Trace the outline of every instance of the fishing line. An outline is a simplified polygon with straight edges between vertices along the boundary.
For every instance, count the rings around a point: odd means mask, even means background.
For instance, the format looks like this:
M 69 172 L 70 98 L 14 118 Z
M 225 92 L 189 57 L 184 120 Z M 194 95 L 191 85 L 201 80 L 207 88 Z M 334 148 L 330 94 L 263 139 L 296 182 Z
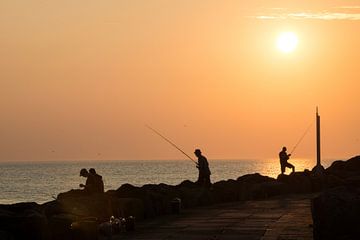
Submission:
M 145 126 L 149 129 L 151 130 L 165 140 L 178 150 L 186 156 L 192 161 L 196 164 L 198 163 L 194 160 L 187 154 L 181 149 L 171 141 L 156 130 L 148 125 L 146 124 Z
M 313 125 L 313 121 L 308 127 L 297 143 L 295 145 L 290 153 L 291 154 L 294 152 L 297 147 L 301 142 L 305 136 L 309 131 Z

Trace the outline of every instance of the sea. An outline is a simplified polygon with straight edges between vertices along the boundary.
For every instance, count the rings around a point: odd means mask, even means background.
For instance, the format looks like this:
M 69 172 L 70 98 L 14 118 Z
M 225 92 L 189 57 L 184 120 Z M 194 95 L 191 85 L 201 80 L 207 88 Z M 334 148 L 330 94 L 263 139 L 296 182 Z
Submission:
M 21 202 L 36 202 L 40 204 L 55 199 L 59 193 L 68 191 L 72 189 L 79 189 L 79 183 L 85 183 L 86 179 L 79 176 L 80 168 L 95 168 L 98 174 L 102 175 L 105 187 L 105 191 L 112 189 L 116 190 L 123 184 L 128 183 L 135 186 L 141 186 L 147 184 L 157 184 L 162 183 L 174 185 L 180 184 L 184 180 L 196 181 L 198 173 L 194 163 L 188 160 L 93 160 L 83 161 L 59 161 L 37 162 L 4 162 L 0 163 L 0 204 L 9 204 Z M 270 159 L 266 160 L 208 160 L 212 174 L 210 179 L 213 183 L 221 180 L 236 179 L 240 176 L 247 174 L 256 173 L 276 178 L 280 172 L 279 160 L 275 159 Z M 311 169 L 315 164 L 314 160 L 306 159 L 294 159 L 288 161 L 295 165 L 297 171 L 302 171 L 305 169 Z M 323 167 L 328 167 L 333 161 L 329 160 L 322 161 Z M 287 173 L 290 173 L 290 169 L 287 169 Z

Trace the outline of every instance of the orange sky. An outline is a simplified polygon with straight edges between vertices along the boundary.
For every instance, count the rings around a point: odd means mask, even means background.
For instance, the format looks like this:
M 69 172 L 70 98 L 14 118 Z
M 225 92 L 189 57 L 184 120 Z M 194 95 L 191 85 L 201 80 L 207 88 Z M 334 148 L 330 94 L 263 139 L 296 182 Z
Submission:
M 12 0 L 0 2 L 0 161 L 25 160 L 120 159 L 183 159 L 182 154 L 144 127 L 146 123 L 163 133 L 190 155 L 199 146 L 209 159 L 250 159 L 275 158 L 284 144 L 291 150 L 310 123 L 315 121 L 315 106 L 319 106 L 322 122 L 322 158 L 347 158 L 360 153 L 360 114 L 358 106 L 360 99 L 360 5 L 353 1 L 273 1 L 192 1 L 188 0 L 160 1 L 135 0 L 131 1 L 38 1 Z M 299 37 L 299 46 L 292 54 L 284 54 L 275 49 L 276 36 L 283 31 L 294 31 Z M 315 133 L 314 126 L 296 150 L 294 157 L 315 159 Z

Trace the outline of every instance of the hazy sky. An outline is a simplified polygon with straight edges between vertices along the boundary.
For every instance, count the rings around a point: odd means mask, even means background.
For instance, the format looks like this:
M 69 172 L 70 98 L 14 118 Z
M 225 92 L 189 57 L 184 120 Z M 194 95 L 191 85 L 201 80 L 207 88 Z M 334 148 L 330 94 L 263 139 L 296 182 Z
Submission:
M 183 155 L 144 126 L 149 124 L 172 140 L 185 151 L 192 155 L 194 148 L 201 148 L 209 159 L 250 159 L 275 158 L 284 144 L 291 150 L 309 125 L 315 121 L 315 107 L 319 106 L 322 122 L 322 158 L 347 158 L 360 153 L 360 136 L 360 1 L 259 1 L 127 0 L 98 1 L 84 0 L 41 1 L 23 0 L 2 0 L 0 6 L 0 161 L 29 160 L 114 159 L 183 159 Z M 276 38 L 282 31 L 293 31 L 298 37 L 298 46 L 293 53 L 285 54 L 276 49 Z M 314 125 L 295 152 L 294 157 L 315 159 L 315 130 Z

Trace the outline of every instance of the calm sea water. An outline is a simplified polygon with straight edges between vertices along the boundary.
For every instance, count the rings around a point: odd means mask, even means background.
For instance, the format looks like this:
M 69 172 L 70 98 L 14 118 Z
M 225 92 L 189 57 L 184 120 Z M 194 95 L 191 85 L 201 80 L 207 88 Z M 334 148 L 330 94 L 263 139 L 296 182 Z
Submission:
M 105 187 L 105 191 L 111 189 L 116 189 L 126 182 L 136 186 L 152 183 L 156 184 L 163 183 L 174 185 L 178 184 L 187 179 L 194 181 L 197 179 L 197 170 L 193 162 L 186 160 L 173 160 L 119 161 L 115 161 L 93 160 L 95 161 L 74 161 L 52 162 L 32 162 L 0 163 L 0 204 L 4 204 L 27 201 L 33 201 L 40 203 L 52 200 L 58 194 L 73 189 L 78 189 L 79 183 L 85 183 L 85 178 L 79 176 L 79 172 L 81 168 L 95 168 L 99 174 L 103 176 Z M 278 160 L 209 160 L 210 167 L 212 172 L 211 179 L 213 183 L 220 180 L 234 179 L 243 175 L 255 172 L 272 177 L 276 177 L 280 172 Z M 297 170 L 311 169 L 314 165 L 314 160 L 298 159 L 291 159 L 291 163 L 295 165 Z M 330 160 L 322 163 L 326 167 L 330 165 Z

